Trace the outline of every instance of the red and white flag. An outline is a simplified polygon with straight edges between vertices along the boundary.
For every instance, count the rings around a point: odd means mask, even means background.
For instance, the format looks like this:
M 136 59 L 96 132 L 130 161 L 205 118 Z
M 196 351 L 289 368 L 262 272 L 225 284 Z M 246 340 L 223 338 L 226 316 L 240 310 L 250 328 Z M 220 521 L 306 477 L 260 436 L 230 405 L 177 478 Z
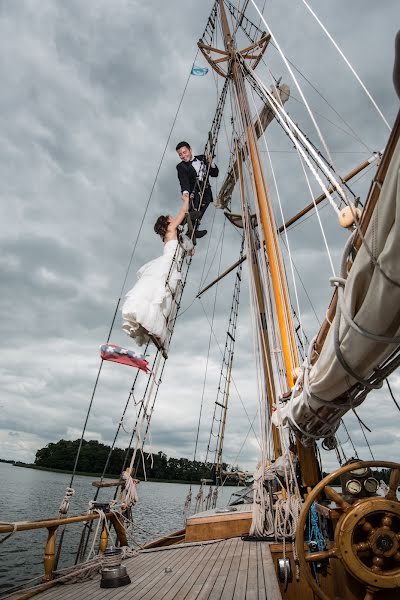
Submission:
M 138 368 L 146 373 L 149 372 L 147 360 L 145 360 L 144 355 L 139 355 L 133 351 L 111 344 L 105 344 L 100 347 L 100 354 L 102 359 Z

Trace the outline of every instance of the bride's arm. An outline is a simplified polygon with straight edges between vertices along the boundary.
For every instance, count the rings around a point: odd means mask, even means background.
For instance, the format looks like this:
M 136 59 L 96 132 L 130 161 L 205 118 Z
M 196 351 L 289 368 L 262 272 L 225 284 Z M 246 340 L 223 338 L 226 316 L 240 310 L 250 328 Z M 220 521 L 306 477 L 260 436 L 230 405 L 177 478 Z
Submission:
M 185 196 L 183 202 L 182 206 L 177 216 L 172 219 L 169 224 L 169 229 L 173 230 L 174 229 L 176 230 L 178 226 L 182 223 L 189 209 L 189 196 Z

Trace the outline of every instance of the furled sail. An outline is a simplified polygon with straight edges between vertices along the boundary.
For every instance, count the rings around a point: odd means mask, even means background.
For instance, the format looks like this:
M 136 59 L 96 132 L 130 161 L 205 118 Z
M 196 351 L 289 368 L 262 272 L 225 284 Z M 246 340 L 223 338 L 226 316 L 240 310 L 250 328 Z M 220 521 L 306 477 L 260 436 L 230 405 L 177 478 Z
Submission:
M 337 286 L 337 302 L 336 313 L 317 362 L 311 366 L 310 358 L 305 362 L 302 375 L 298 378 L 290 400 L 278 408 L 273 417 L 274 424 L 290 425 L 298 434 L 306 446 L 315 439 L 332 435 L 336 430 L 342 417 L 348 410 L 357 406 L 364 400 L 369 391 L 381 387 L 383 380 L 399 365 L 400 341 L 400 139 L 397 139 L 378 200 L 375 206 L 363 240 L 349 272 L 348 267 L 353 250 L 352 237 L 345 248 L 340 277 L 333 278 L 332 284 Z

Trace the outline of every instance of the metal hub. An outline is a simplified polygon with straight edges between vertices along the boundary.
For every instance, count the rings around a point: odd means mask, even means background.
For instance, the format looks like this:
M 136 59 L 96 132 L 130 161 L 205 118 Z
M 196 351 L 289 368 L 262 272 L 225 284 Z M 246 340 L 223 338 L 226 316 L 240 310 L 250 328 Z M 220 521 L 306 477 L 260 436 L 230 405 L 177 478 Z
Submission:
M 398 548 L 398 541 L 395 532 L 391 531 L 384 531 L 383 529 L 379 529 L 372 537 L 371 544 L 375 555 L 388 557 L 393 556 L 396 552 Z

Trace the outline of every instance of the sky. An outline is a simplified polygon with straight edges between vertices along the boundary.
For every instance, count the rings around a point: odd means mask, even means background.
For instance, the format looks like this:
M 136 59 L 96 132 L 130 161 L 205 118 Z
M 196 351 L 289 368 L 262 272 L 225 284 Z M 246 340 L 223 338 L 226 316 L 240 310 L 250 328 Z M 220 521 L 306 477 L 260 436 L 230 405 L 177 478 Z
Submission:
M 33 462 L 37 450 L 49 442 L 80 437 L 99 366 L 99 346 L 106 340 L 118 298 L 133 286 L 139 266 L 161 254 L 161 243 L 152 230 L 158 214 L 178 212 L 180 205 L 175 144 L 188 139 L 196 153 L 202 153 L 222 82 L 211 72 L 205 77 L 190 77 L 172 133 L 171 129 L 193 63 L 206 66 L 196 48 L 213 3 L 209 1 L 70 0 L 0 0 L 0 108 L 1 278 L 0 314 L 2 338 L 0 369 L 0 458 Z M 237 259 L 241 235 L 211 206 L 203 221 L 210 233 L 198 243 L 152 421 L 151 434 L 145 450 L 193 458 L 200 408 L 202 412 L 197 458 L 204 459 L 216 393 L 234 280 L 231 274 L 214 290 L 195 300 L 198 289 Z M 389 132 L 351 73 L 300 0 L 257 0 L 285 54 L 314 87 L 299 75 L 299 83 L 313 110 L 340 173 L 345 174 L 386 144 Z M 338 1 L 334 3 L 311 3 L 372 94 L 391 126 L 400 107 L 391 80 L 398 0 L 377 3 L 370 0 Z M 249 424 L 257 431 L 257 400 L 247 277 L 244 270 L 233 375 L 234 381 L 226 433 L 224 461 L 254 470 L 259 458 L 259 446 Z M 297 272 L 303 326 L 309 340 L 316 333 L 331 296 L 329 264 L 314 215 L 289 230 L 289 238 Z M 84 437 L 111 444 L 135 374 L 129 367 L 108 363 L 104 365 Z M 268 144 L 286 219 L 311 201 L 294 149 L 275 123 L 269 128 Z M 375 458 L 395 458 L 399 439 L 399 413 L 385 389 L 369 397 L 358 412 L 372 431 L 366 435 Z M 316 144 L 318 140 L 299 94 L 276 50 L 271 47 L 257 70 L 269 86 L 272 75 L 289 84 L 293 93 L 286 108 Z M 329 206 L 320 210 L 335 265 L 348 234 L 339 227 Z M 221 185 L 229 159 L 229 111 L 223 122 L 216 157 L 221 173 L 216 185 Z M 353 415 L 344 419 L 361 458 L 371 457 L 363 433 Z M 135 419 L 135 406 L 129 406 L 116 446 L 125 447 Z M 110 342 L 136 348 L 121 329 L 118 315 Z M 365 199 L 373 169 L 352 184 L 355 194 Z M 344 430 L 338 432 L 348 458 L 354 453 Z M 333 454 L 322 453 L 325 468 L 337 466 Z M 391 376 L 392 389 L 400 398 L 400 377 Z M 154 182 L 155 186 L 139 237 L 139 229 Z M 271 171 L 267 169 L 272 199 L 276 202 Z M 247 15 L 258 24 L 260 20 L 251 6 Z M 170 139 L 155 183 L 157 172 L 170 133 Z M 268 168 L 267 152 L 259 144 Z M 238 197 L 234 197 L 233 210 L 238 209 Z M 128 273 L 129 259 L 137 241 Z M 321 192 L 312 184 L 315 197 Z

